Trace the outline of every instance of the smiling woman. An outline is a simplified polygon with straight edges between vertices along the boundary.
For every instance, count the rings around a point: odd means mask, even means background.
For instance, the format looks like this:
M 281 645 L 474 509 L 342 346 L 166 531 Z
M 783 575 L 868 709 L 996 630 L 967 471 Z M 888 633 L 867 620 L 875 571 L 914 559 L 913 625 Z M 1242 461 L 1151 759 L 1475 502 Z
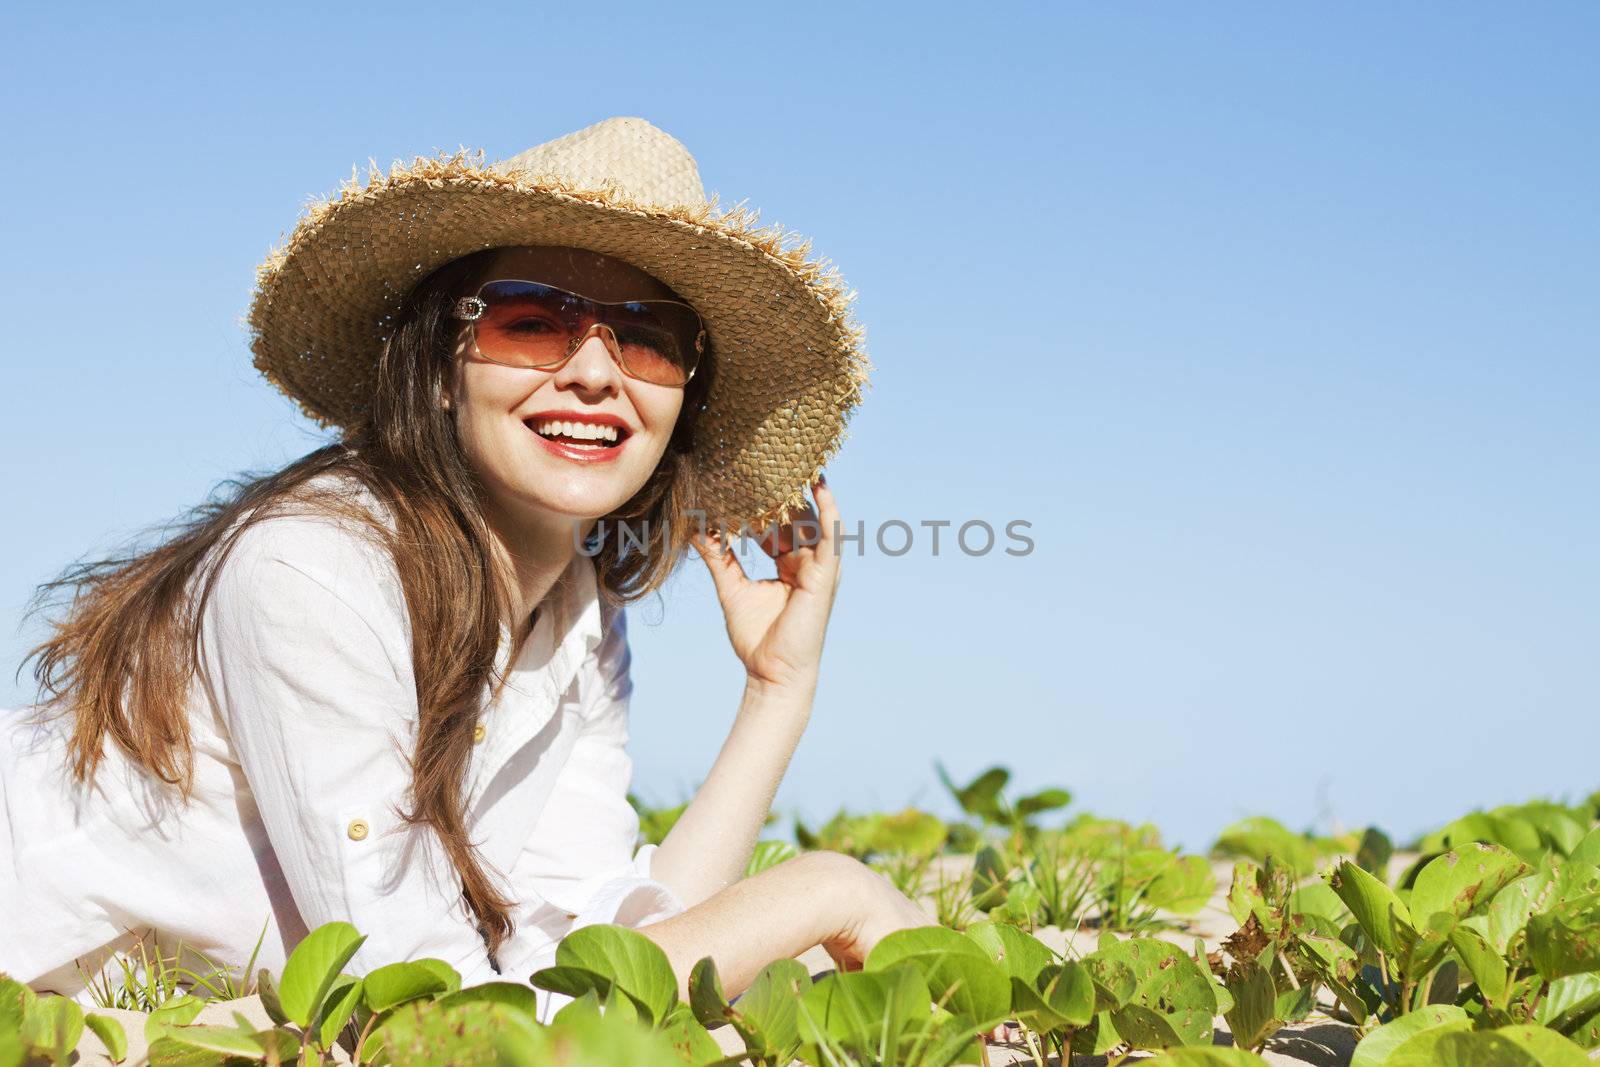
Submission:
M 344 919 L 370 935 L 348 970 L 427 956 L 444 958 L 470 982 L 529 976 L 572 928 L 605 921 L 637 926 L 665 948 L 683 983 L 694 961 L 712 955 L 733 994 L 767 962 L 821 944 L 851 968 L 888 932 L 930 920 L 881 877 L 843 856 L 814 854 L 741 879 L 780 778 L 809 718 L 825 631 L 840 574 L 836 504 L 821 475 L 866 381 L 866 361 L 837 274 L 740 210 L 717 213 L 684 146 L 641 119 L 610 119 L 486 168 L 458 156 L 417 160 L 316 204 L 262 268 L 250 319 L 257 366 L 338 440 L 196 512 L 176 536 L 150 550 L 72 570 L 45 588 L 74 593 L 48 641 L 33 651 L 40 703 L 0 721 L 0 825 L 12 862 L 0 867 L 0 910 L 14 918 L 0 947 L 0 968 L 40 989 L 87 997 L 85 982 L 136 937 L 242 966 L 266 925 L 258 963 L 275 970 L 311 927 Z M 747 684 L 731 728 L 692 803 L 659 847 L 638 844 L 638 819 L 627 802 L 630 683 L 625 604 L 658 588 L 693 545 L 710 571 Z M 724 528 L 820 519 L 821 540 L 772 539 L 778 578 L 751 582 L 728 547 L 689 519 L 696 514 Z M 637 522 L 646 539 L 610 544 L 594 534 L 600 522 Z

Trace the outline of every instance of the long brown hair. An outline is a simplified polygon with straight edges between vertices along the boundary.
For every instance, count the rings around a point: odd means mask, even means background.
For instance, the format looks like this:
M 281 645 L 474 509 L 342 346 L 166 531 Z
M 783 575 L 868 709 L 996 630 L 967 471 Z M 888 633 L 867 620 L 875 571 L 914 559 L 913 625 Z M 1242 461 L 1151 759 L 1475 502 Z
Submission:
M 394 557 L 409 612 L 419 718 L 407 822 L 436 830 L 462 882 L 464 897 L 477 919 L 492 957 L 512 930 L 511 907 L 480 862 L 466 830 L 463 783 L 485 683 L 504 684 L 495 670 L 500 624 L 510 616 L 510 577 L 498 563 L 482 506 L 482 489 L 460 446 L 453 419 L 438 401 L 451 362 L 449 304 L 494 248 L 447 263 L 417 285 L 394 320 L 367 415 L 341 437 L 272 473 L 227 480 L 229 492 L 198 505 L 158 547 L 71 567 L 37 590 L 29 615 L 43 607 L 48 593 L 71 589 L 74 596 L 63 618 L 49 620 L 53 635 L 28 653 L 40 692 L 39 713 L 72 718 L 69 750 L 73 777 L 91 781 L 109 738 L 128 756 L 189 799 L 193 767 L 187 706 L 190 678 L 198 663 L 200 618 L 220 564 L 244 528 L 295 508 L 352 520 L 369 529 Z M 594 560 L 601 596 L 612 605 L 634 601 L 658 589 L 685 554 L 698 492 L 693 461 L 694 434 L 716 360 L 709 350 L 687 388 L 682 411 L 660 465 L 636 495 L 598 525 L 600 531 L 623 521 L 645 542 L 599 535 L 583 547 Z M 307 484 L 328 471 L 359 478 L 391 512 L 394 529 L 356 502 Z M 192 582 L 201 582 L 198 600 L 191 599 Z

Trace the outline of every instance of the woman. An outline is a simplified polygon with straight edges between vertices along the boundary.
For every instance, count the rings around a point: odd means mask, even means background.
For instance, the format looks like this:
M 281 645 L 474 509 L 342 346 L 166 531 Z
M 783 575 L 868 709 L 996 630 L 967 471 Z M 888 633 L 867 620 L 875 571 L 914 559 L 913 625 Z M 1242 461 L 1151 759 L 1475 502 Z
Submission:
M 610 119 L 487 168 L 457 156 L 417 160 L 314 206 L 261 270 L 250 317 L 256 366 L 341 439 L 215 503 L 154 551 L 76 570 L 51 586 L 75 589 L 71 610 L 33 655 L 44 698 L 31 716 L 7 712 L 0 750 L 2 969 L 40 989 L 87 997 L 84 981 L 141 935 L 241 967 L 260 941 L 258 965 L 277 969 L 308 928 L 344 919 L 368 935 L 351 972 L 409 958 L 442 957 L 470 983 L 529 976 L 571 928 L 600 921 L 634 925 L 663 946 L 682 982 L 698 958 L 714 956 L 731 994 L 768 962 L 820 944 L 851 968 L 888 932 L 929 920 L 881 877 L 841 855 L 811 854 L 741 880 L 779 780 L 808 720 L 839 567 L 836 505 L 820 474 L 865 383 L 866 362 L 837 277 L 742 211 L 718 213 L 705 199 L 693 160 L 678 142 L 640 119 Z M 693 801 L 660 846 L 635 848 L 639 820 L 626 802 L 629 660 L 623 604 L 657 589 L 692 543 L 709 568 L 747 684 L 729 735 Z M 778 580 L 750 582 L 721 530 L 767 524 Z

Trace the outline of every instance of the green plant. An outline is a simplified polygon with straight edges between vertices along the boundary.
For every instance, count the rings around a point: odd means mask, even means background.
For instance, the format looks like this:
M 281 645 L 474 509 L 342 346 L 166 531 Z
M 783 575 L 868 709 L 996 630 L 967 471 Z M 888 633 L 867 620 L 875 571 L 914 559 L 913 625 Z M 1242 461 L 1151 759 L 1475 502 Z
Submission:
M 180 996 L 194 996 L 201 999 L 232 1000 L 251 995 L 254 990 L 253 969 L 270 921 L 265 922 L 250 957 L 236 978 L 232 969 L 217 965 L 203 953 L 179 943 L 170 956 L 151 950 L 147 943 L 148 934 L 138 938 L 129 950 L 115 954 L 95 975 L 88 975 L 79 964 L 77 971 L 94 1003 L 101 1008 L 151 1012 Z M 204 970 L 182 966 L 185 954 L 195 956 L 204 966 Z
M 1036 1067 L 1083 1052 L 1119 1063 L 1137 1052 L 1156 1052 L 1155 1063 L 1207 1067 L 1254 1064 L 1282 1029 L 1321 1010 L 1361 1030 L 1353 1067 L 1413 1067 L 1440 1062 L 1578 1065 L 1600 1044 L 1600 835 L 1593 808 L 1540 801 L 1468 814 L 1421 839 L 1422 856 L 1392 880 L 1393 844 L 1375 827 L 1333 840 L 1293 834 L 1271 820 L 1245 820 L 1224 834 L 1218 850 L 1261 856 L 1237 861 L 1225 903 L 1235 928 L 1212 952 L 1198 942 L 1192 952 L 1162 939 L 1214 891 L 1209 864 L 1164 846 L 1155 828 L 1080 814 L 1060 829 L 1042 830 L 1032 818 L 1043 808 L 1006 800 L 998 767 L 957 789 L 974 823 L 947 824 L 918 811 L 837 815 L 815 833 L 796 825 L 800 847 L 848 850 L 911 889 L 927 884 L 941 925 L 899 932 L 881 940 L 859 972 L 812 977 L 794 960 L 775 960 L 740 997 L 729 1000 L 710 958 L 695 965 L 684 1004 L 665 954 L 641 932 L 618 926 L 583 926 L 558 944 L 555 964 L 530 978 L 462 988 L 459 975 L 439 959 L 392 962 L 359 976 L 343 973 L 363 938 L 346 923 L 322 926 L 299 944 L 279 977 L 260 970 L 254 982 L 272 1025 L 197 1025 L 204 1004 L 247 994 L 254 958 L 241 975 L 204 957 L 191 969 L 140 946 L 97 978 L 91 996 L 150 1012 L 145 1028 L 156 1064 L 327 1063 L 340 1047 L 354 1064 L 639 1064 L 643 1067 L 786 1064 L 796 1057 L 812 1067 L 937 1067 L 985 1059 L 979 1034 L 1001 1019 L 1016 1021 Z M 113 1020 L 0 977 L 0 1067 L 70 1062 L 77 1041 L 93 1033 L 116 1056 L 126 1053 L 126 1037 Z M 1098 948 L 1064 959 L 1028 931 L 1045 925 L 1081 930 L 1092 921 L 1101 927 Z M 535 986 L 574 997 L 546 1026 L 535 1020 Z M 767 840 L 752 855 L 751 874 L 789 858 L 795 846 Z M 730 1027 L 745 1049 L 729 1058 L 709 1031 Z M 1209 1045 L 1218 1018 L 1225 1019 L 1238 1048 Z
M 992 767 L 982 772 L 966 785 L 957 785 L 941 763 L 936 763 L 936 772 L 940 780 L 966 814 L 979 820 L 981 824 L 1005 830 L 1020 840 L 1036 829 L 1034 821 L 1038 815 L 1068 807 L 1072 799 L 1071 793 L 1062 788 L 1049 788 L 1011 800 L 1004 794 L 1011 773 L 1004 767 Z

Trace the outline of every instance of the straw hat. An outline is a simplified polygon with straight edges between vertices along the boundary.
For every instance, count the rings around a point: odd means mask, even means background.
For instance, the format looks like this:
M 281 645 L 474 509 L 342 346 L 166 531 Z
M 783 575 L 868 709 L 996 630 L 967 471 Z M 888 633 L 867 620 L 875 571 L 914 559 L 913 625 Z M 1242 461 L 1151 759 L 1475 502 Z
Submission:
M 762 228 L 742 203 L 724 211 L 705 196 L 695 161 L 680 142 L 641 118 L 610 118 L 491 165 L 466 150 L 394 163 L 386 175 L 374 163 L 364 185 L 354 173 L 334 195 L 313 201 L 290 235 L 261 263 L 248 316 L 254 365 L 322 427 L 352 428 L 364 415 L 378 359 L 402 300 L 419 279 L 453 259 L 487 248 L 514 245 L 565 245 L 596 251 L 630 263 L 666 284 L 701 312 L 717 366 L 695 445 L 709 524 L 733 529 L 786 521 L 804 502 L 803 489 L 836 452 L 869 377 L 863 329 L 850 314 L 855 292 L 846 290 L 837 270 L 777 225 Z

